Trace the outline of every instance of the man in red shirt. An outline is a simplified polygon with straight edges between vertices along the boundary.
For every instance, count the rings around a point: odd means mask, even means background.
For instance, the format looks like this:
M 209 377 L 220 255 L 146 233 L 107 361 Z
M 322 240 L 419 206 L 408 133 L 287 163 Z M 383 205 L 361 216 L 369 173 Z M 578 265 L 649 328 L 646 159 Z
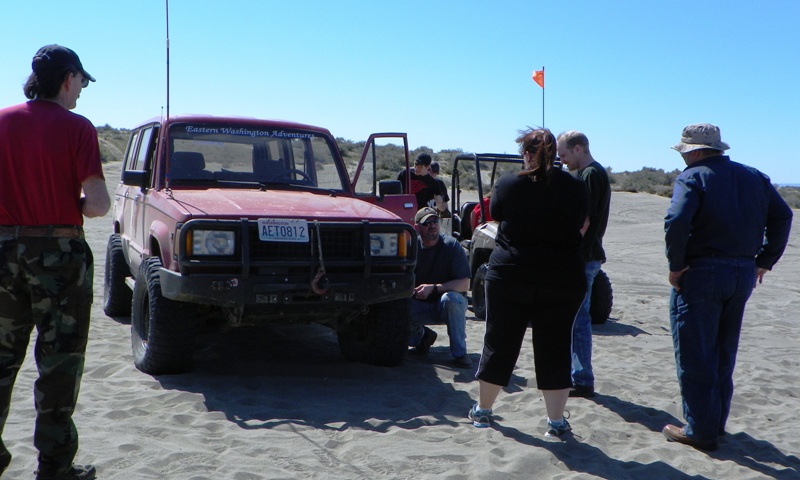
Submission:
M 32 60 L 32 72 L 23 88 L 28 102 L 0 110 L 0 433 L 7 420 L 14 381 L 23 362 L 33 327 L 38 331 L 35 353 L 39 375 L 34 388 L 36 412 L 34 444 L 39 451 L 37 480 L 72 479 L 92 480 L 96 477 L 95 467 L 72 464 L 78 447 L 78 434 L 71 417 L 76 405 L 84 365 L 92 299 L 93 258 L 83 233 L 83 217 L 103 216 L 109 209 L 110 203 L 103 175 L 96 130 L 89 120 L 68 110 L 74 109 L 82 89 L 95 80 L 83 67 L 76 53 L 60 45 L 47 45 L 39 50 Z M 0 440 L 0 476 L 10 463 L 11 454 Z

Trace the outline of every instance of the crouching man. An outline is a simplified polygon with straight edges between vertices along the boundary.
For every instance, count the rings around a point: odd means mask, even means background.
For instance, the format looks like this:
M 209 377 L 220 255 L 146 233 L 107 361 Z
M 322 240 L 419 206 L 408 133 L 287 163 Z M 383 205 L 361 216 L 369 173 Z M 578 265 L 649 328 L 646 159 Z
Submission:
M 450 350 L 456 366 L 462 368 L 472 368 L 472 362 L 467 354 L 466 345 L 466 319 L 467 299 L 465 293 L 469 288 L 470 278 L 470 268 L 465 252 L 456 239 L 440 233 L 439 217 L 435 209 L 426 206 L 415 214 L 415 225 L 418 233 L 419 249 L 418 259 L 415 271 L 416 283 L 411 308 L 412 319 L 409 345 L 414 347 L 412 353 L 426 355 L 438 336 L 436 332 L 424 325 L 446 323 L 450 342 Z

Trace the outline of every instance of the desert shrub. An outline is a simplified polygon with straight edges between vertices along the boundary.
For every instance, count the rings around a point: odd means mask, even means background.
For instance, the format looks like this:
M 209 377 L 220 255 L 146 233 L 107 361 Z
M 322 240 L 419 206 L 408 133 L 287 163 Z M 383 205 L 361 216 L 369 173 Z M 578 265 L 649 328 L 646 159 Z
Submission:
M 98 135 L 98 139 L 101 157 L 103 163 L 114 161 L 122 161 L 130 134 L 130 130 L 126 129 L 116 129 L 107 124 L 96 128 Z
M 622 191 L 636 193 L 648 193 L 665 196 L 672 196 L 672 187 L 676 178 L 680 174 L 680 170 L 676 170 L 669 172 L 659 169 L 644 167 L 641 171 L 633 172 L 609 173 L 610 182 L 614 191 Z
M 365 144 L 365 142 L 353 142 L 343 138 L 337 137 L 335 140 L 347 167 L 353 167 L 358 163 Z
M 796 187 L 778 187 L 777 189 L 779 193 L 789 206 L 794 209 L 800 209 L 800 188 Z

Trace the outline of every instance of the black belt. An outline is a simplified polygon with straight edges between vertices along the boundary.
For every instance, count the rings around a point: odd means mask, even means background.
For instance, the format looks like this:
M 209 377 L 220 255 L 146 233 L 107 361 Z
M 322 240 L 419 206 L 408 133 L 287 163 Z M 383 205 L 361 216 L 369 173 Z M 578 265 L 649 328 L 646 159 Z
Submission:
M 15 238 L 34 237 L 83 238 L 83 229 L 81 226 L 69 225 L 43 225 L 41 226 L 0 226 L 0 237 L 5 236 L 10 236 Z

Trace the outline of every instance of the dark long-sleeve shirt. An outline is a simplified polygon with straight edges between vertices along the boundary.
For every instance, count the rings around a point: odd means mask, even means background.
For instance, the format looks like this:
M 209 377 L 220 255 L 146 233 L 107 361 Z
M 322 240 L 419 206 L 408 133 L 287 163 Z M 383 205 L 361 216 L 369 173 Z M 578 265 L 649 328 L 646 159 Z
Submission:
M 688 166 L 675 181 L 672 200 L 665 219 L 666 250 L 670 271 L 676 272 L 683 270 L 691 259 L 707 257 L 755 258 L 757 267 L 771 269 L 781 256 L 787 243 L 791 225 L 792 211 L 771 184 L 768 177 L 754 168 L 731 161 L 728 156 L 719 155 L 707 158 Z

